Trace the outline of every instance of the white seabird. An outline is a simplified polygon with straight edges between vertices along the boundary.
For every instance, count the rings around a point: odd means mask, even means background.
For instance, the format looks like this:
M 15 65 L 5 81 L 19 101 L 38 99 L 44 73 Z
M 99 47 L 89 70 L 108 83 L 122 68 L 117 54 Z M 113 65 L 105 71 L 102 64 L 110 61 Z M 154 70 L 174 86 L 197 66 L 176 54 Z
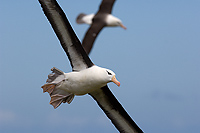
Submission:
M 126 28 L 122 23 L 122 21 L 118 18 L 114 16 L 111 14 L 113 5 L 115 1 L 116 0 L 102 0 L 101 4 L 97 13 L 95 14 L 91 14 L 87 15 L 83 13 L 79 14 L 76 20 L 77 23 L 80 24 L 86 23 L 87 24 L 91 25 L 87 32 L 86 33 L 82 42 L 82 45 L 85 50 L 87 54 L 89 54 L 93 46 L 94 42 L 96 38 L 100 32 L 105 26 L 108 27 L 114 27 L 119 26 L 123 28 L 123 29 L 127 29 Z
M 61 8 L 55 0 L 39 0 L 44 12 L 47 17 L 59 40 L 70 61 L 73 71 L 73 72 L 67 74 L 55 68 L 52 69 L 53 73 L 48 76 L 47 84 L 42 87 L 44 92 L 48 92 L 51 97 L 51 103 L 55 108 L 59 106 L 62 102 L 66 102 L 70 103 L 72 100 L 75 94 L 79 95 L 80 94 L 88 93 L 93 97 L 104 112 L 114 125 L 120 132 L 127 133 L 141 133 L 143 132 L 131 118 L 114 96 L 106 84 L 107 83 L 113 81 L 119 86 L 120 84 L 117 80 L 113 79 L 115 74 L 110 70 L 96 66 L 92 62 L 84 50 L 79 40 L 73 30 L 66 16 Z M 88 80 L 86 80 L 81 76 L 86 75 L 90 77 L 94 76 L 95 78 L 97 77 L 93 75 L 92 72 L 101 77 L 100 79 L 91 82 L 89 89 L 86 86 L 83 92 L 78 86 L 83 86 L 90 83 L 87 81 L 92 79 L 85 78 Z M 79 82 L 77 86 L 74 83 L 76 79 Z M 80 79 L 84 79 L 84 83 L 82 85 Z M 96 74 L 96 72 L 104 73 L 102 74 Z M 72 83 L 72 87 L 67 83 Z M 77 76 L 79 79 L 72 78 Z M 91 74 L 88 75 L 88 72 L 91 72 Z M 103 85 L 104 87 L 98 88 Z M 92 90 L 92 86 L 94 87 Z M 75 90 L 72 89 L 75 88 Z
M 46 84 L 42 86 L 43 90 L 43 92 L 47 92 L 50 94 L 51 98 L 50 104 L 55 108 L 57 108 L 62 102 L 70 104 L 73 99 L 75 95 L 83 95 L 96 91 L 101 88 L 105 86 L 106 86 L 106 84 L 110 82 L 114 82 L 117 86 L 120 86 L 120 82 L 115 78 L 115 73 L 112 71 L 108 69 L 102 68 L 95 65 L 94 66 L 78 71 L 74 71 L 69 73 L 65 73 L 55 67 L 51 69 L 53 73 L 49 75 L 47 80 L 47 84 Z

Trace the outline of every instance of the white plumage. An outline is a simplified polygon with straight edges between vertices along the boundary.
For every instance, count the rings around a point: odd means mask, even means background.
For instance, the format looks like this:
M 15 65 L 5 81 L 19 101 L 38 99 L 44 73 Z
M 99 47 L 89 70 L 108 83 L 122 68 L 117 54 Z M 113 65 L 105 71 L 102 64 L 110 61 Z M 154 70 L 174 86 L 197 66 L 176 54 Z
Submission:
M 50 104 L 51 104 L 56 108 L 63 102 L 71 103 L 75 95 L 83 95 L 97 90 L 104 86 L 108 83 L 113 81 L 116 85 L 120 86 L 120 82 L 115 78 L 115 73 L 112 71 L 108 69 L 102 68 L 95 65 L 91 67 L 77 72 L 64 73 L 56 68 L 52 68 L 53 73 L 49 74 L 47 81 L 47 84 L 43 85 L 42 87 L 44 92 L 48 92 L 50 94 L 51 98 Z

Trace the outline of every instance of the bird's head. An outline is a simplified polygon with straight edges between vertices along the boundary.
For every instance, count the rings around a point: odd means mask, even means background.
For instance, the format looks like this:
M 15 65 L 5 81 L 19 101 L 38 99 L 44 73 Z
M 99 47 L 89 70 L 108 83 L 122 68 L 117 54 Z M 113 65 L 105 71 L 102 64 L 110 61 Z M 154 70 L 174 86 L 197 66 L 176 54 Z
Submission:
M 108 69 L 105 69 L 106 77 L 106 78 L 108 81 L 109 82 L 113 82 L 114 83 L 119 87 L 120 86 L 120 82 L 116 79 L 115 74 L 114 72 Z
M 82 71 L 81 73 L 85 73 L 81 75 L 84 75 L 84 79 L 85 77 L 87 78 L 87 82 L 93 83 L 92 82 L 98 86 L 100 86 L 101 87 L 106 85 L 107 83 L 112 82 L 116 84 L 118 86 L 120 86 L 120 82 L 116 79 L 115 74 L 113 71 L 105 68 L 99 67 L 95 65 L 91 67 Z
M 127 29 L 126 28 L 122 23 L 122 22 L 119 18 L 112 16 L 114 15 L 109 14 L 107 17 L 106 21 L 107 25 L 108 26 L 112 26 L 110 27 L 115 26 L 119 26 L 123 28 L 123 29 Z

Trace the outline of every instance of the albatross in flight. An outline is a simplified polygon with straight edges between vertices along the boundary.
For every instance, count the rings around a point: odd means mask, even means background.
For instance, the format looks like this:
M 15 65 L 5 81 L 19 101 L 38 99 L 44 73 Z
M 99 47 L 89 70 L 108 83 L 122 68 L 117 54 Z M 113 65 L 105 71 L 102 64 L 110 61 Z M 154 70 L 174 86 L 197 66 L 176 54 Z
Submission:
M 96 15 L 92 14 L 87 15 L 83 13 L 79 14 L 76 20 L 77 23 L 80 24 L 85 23 L 91 25 L 87 32 L 86 33 L 84 38 L 82 42 L 82 45 L 85 50 L 87 54 L 89 54 L 93 46 L 95 39 L 99 33 L 103 28 L 103 27 L 107 26 L 112 27 L 119 26 L 123 28 L 124 29 L 126 29 L 126 27 L 124 26 L 119 18 L 115 17 L 111 14 L 113 5 L 115 1 L 116 0 L 102 0 L 102 2 Z
M 62 103 L 70 103 L 73 99 L 75 95 L 83 95 L 87 93 L 93 97 L 104 112 L 107 116 L 112 122 L 118 130 L 119 132 L 128 133 L 141 133 L 143 132 L 131 118 L 117 100 L 109 89 L 107 85 L 108 82 L 113 82 L 119 86 L 120 86 L 120 82 L 116 80 L 114 72 L 108 69 L 102 68 L 94 65 L 82 47 L 80 42 L 72 28 L 65 14 L 61 8 L 58 4 L 56 0 L 39 0 L 42 8 L 46 16 L 60 41 L 60 43 L 67 55 L 72 67 L 73 71 L 69 73 L 65 73 L 60 70 L 56 68 L 52 68 L 52 73 L 48 76 L 47 83 L 42 86 L 44 92 L 48 92 L 51 97 L 50 105 L 51 104 L 56 108 Z

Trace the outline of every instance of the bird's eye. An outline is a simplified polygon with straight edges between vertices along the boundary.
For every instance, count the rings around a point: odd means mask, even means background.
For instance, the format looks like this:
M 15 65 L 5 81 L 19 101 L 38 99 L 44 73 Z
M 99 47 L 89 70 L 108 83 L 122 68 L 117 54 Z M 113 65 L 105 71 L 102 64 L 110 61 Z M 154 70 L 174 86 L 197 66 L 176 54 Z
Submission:
M 113 75 L 111 73 L 107 71 L 108 75 Z

